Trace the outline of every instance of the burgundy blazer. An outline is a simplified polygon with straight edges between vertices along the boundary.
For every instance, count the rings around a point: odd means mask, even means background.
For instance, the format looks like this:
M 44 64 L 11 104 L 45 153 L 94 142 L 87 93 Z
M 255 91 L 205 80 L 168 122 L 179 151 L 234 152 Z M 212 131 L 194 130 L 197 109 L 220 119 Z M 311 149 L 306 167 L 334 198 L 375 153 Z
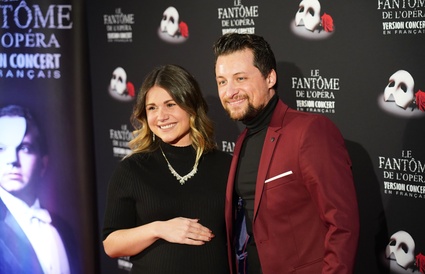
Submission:
M 263 272 L 265 274 L 301 273 L 305 274 L 326 273 L 352 273 L 358 241 L 359 227 L 358 207 L 351 169 L 351 162 L 345 146 L 344 140 L 335 125 L 325 116 L 297 111 L 290 108 L 279 100 L 266 133 L 257 176 L 254 208 L 253 231 Z M 229 256 L 229 263 L 235 267 L 234 246 L 232 236 L 234 179 L 240 150 L 246 134 L 246 129 L 237 139 L 227 185 L 225 214 Z

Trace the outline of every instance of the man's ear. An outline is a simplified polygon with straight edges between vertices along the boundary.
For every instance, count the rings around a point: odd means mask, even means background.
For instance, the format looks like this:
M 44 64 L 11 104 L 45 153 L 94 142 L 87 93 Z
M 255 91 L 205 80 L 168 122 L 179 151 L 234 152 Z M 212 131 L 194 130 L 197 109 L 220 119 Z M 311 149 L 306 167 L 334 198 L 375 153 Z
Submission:
M 277 79 L 277 75 L 275 70 L 273 69 L 272 69 L 267 77 L 267 83 L 269 88 L 272 88 L 276 83 Z

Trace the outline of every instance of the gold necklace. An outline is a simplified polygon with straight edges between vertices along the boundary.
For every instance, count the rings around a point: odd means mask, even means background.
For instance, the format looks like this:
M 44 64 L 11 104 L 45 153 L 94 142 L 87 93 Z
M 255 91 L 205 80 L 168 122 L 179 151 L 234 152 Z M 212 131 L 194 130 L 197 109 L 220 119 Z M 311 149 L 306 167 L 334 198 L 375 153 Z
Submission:
M 160 147 L 162 154 L 166 161 L 168 165 L 168 167 L 170 171 L 177 179 L 180 183 L 182 185 L 189 179 L 195 175 L 197 173 L 198 159 L 196 160 L 192 170 L 187 174 L 184 176 L 182 176 L 176 172 L 174 168 L 171 165 L 162 149 L 161 145 Z

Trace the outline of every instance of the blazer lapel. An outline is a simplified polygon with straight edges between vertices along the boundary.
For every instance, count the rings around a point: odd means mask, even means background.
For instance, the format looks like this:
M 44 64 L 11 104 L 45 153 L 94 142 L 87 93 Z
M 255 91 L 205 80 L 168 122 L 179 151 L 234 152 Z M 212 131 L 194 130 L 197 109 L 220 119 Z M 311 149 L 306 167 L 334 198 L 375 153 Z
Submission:
M 233 204 L 234 182 L 238 164 L 239 156 L 242 144 L 247 132 L 246 128 L 239 136 L 234 149 L 233 156 L 229 173 L 226 191 L 225 212 L 226 222 L 226 226 L 228 235 L 232 235 L 233 213 Z
M 264 187 L 267 174 L 271 165 L 271 161 L 272 157 L 275 152 L 276 146 L 281 135 L 279 131 L 283 126 L 283 119 L 288 108 L 280 99 L 273 113 L 272 118 L 268 127 L 264 142 L 257 175 L 255 195 L 254 204 L 254 211 L 253 222 L 255 222 L 257 215 L 259 206 L 261 202 L 263 195 Z
M 270 127 L 267 131 L 265 139 L 258 169 L 256 184 L 254 204 L 254 214 L 253 221 L 255 222 L 258 210 L 261 200 L 267 174 L 270 167 L 272 157 L 276 147 L 276 144 L 280 136 L 281 135 L 272 130 Z
M 30 242 L 24 232 L 19 225 L 16 220 L 11 214 L 4 204 L 0 198 L 0 208 L 4 217 L 3 223 L 0 230 L 2 239 L 9 253 L 8 253 L 11 258 L 15 258 L 20 264 L 14 266 L 16 272 L 12 273 L 19 273 L 30 272 L 33 274 L 44 273 L 39 262 L 36 254 Z M 20 268 L 22 272 L 19 270 Z

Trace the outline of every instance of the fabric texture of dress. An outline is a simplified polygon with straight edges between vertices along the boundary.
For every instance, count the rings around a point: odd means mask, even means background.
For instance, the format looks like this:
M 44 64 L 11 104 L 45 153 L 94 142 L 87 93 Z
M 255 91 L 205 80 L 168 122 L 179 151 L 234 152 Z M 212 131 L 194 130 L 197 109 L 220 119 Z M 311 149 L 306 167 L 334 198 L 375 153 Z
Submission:
M 165 221 L 176 217 L 197 218 L 201 224 L 211 229 L 215 236 L 211 241 L 199 246 L 171 243 L 160 239 L 138 254 L 130 258 L 133 265 L 131 273 L 151 274 L 182 274 L 198 273 L 225 274 L 229 272 L 228 268 L 224 216 L 224 205 L 226 184 L 231 158 L 229 154 L 216 150 L 203 155 L 200 160 L 197 173 L 182 185 L 171 173 L 163 156 L 160 149 L 150 153 L 137 153 L 121 161 L 112 176 L 109 185 L 103 232 L 104 240 L 112 231 L 135 227 L 157 221 Z M 191 171 L 195 160 L 195 151 L 191 146 L 185 147 L 175 147 L 161 142 L 161 147 L 172 166 L 182 177 Z

